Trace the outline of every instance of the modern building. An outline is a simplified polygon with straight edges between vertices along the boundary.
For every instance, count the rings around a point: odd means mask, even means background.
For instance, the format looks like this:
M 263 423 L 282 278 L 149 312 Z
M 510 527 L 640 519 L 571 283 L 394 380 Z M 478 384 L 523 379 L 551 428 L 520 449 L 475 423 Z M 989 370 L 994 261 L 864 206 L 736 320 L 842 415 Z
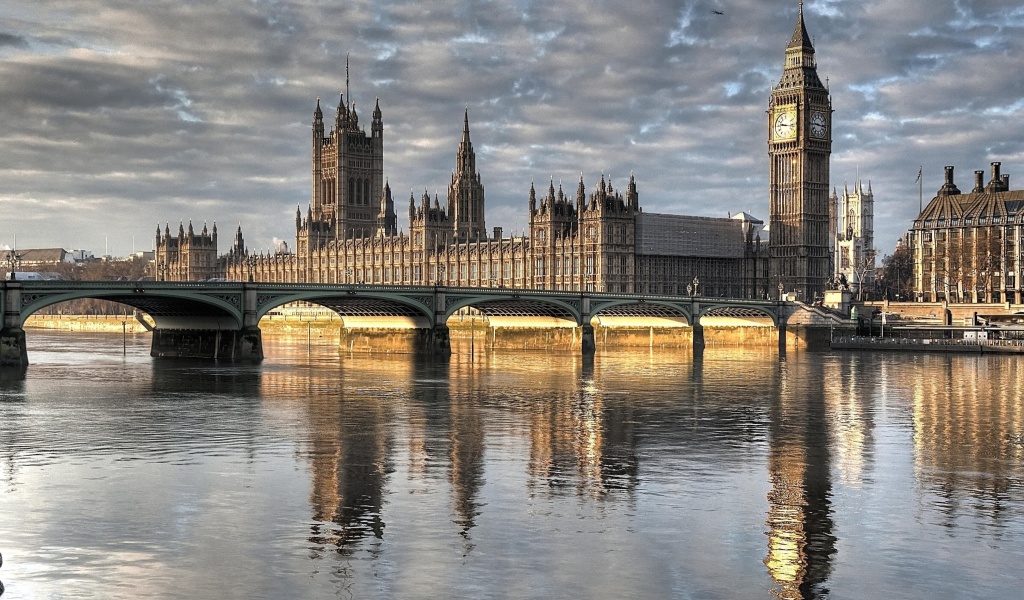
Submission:
M 984 171 L 975 171 L 974 188 L 968 193 L 962 193 L 954 181 L 954 166 L 945 166 L 945 181 L 935 197 L 926 205 L 906 235 L 906 243 L 913 253 L 914 263 L 913 279 L 915 299 L 924 301 L 1024 303 L 1024 190 L 1009 190 L 1009 175 L 1000 174 L 1001 162 L 991 162 L 991 179 L 986 184 Z
M 782 290 L 795 293 L 798 298 L 809 302 L 823 296 L 826 282 L 831 276 L 829 212 L 829 187 L 832 121 L 831 96 L 817 74 L 814 48 L 805 26 L 802 1 L 797 26 L 785 52 L 785 63 L 782 77 L 771 93 L 768 110 L 768 150 L 770 162 L 770 249 L 772 264 L 771 278 Z

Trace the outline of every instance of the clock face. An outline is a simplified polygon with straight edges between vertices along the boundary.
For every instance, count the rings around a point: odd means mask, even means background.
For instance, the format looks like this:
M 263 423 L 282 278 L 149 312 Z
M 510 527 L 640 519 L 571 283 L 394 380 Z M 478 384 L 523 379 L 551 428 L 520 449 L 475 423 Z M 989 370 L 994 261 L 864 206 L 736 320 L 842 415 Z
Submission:
M 820 138 L 825 138 L 827 133 L 827 120 L 826 116 L 823 112 L 817 111 L 812 114 L 810 121 L 810 132 L 813 137 Z
M 785 140 L 796 138 L 797 126 L 796 112 L 792 111 L 785 111 L 776 114 L 773 126 L 774 139 L 778 140 Z

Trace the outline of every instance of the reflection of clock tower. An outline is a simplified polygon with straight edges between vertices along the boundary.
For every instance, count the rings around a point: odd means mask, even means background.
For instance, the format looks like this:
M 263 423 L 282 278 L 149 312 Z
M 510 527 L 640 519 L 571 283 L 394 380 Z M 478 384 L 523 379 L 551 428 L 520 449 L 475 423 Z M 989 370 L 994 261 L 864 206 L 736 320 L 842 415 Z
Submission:
M 800 300 L 808 302 L 823 294 L 825 283 L 830 274 L 829 251 L 829 164 L 831 149 L 831 105 L 829 93 L 817 75 L 813 46 L 805 28 L 801 1 L 796 30 L 786 50 L 784 71 L 781 80 L 772 91 L 769 106 L 770 205 L 770 243 L 773 284 L 782 283 L 786 292 L 797 292 Z

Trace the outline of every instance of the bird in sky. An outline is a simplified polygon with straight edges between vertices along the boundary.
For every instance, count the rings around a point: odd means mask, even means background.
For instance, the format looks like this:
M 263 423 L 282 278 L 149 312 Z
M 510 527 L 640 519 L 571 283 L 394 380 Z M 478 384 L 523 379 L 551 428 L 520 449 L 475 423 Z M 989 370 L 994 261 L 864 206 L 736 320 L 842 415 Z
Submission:
M 712 10 L 713 14 L 718 15 L 724 15 L 724 12 L 719 10 Z

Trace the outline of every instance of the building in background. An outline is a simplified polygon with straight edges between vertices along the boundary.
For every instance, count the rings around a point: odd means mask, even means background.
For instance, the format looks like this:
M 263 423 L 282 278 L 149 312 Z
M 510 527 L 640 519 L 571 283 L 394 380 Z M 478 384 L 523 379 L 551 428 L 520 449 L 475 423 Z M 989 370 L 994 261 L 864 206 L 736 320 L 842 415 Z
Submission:
M 1024 299 L 1022 284 L 1024 267 L 1024 190 L 1009 190 L 1009 175 L 1000 174 L 1000 162 L 991 162 L 991 179 L 986 184 L 984 171 L 975 171 L 974 186 L 970 193 L 962 193 L 955 183 L 953 166 L 945 166 L 945 181 L 935 197 L 926 205 L 906 235 L 906 242 L 913 254 L 914 271 L 913 276 L 915 299 L 919 301 L 980 302 L 1004 302 L 1021 303 Z
M 829 227 L 833 233 L 834 263 L 834 282 L 845 283 L 853 293 L 859 296 L 873 285 L 876 262 L 873 234 L 873 211 L 874 201 L 870 180 L 866 189 L 858 178 L 852 191 L 845 184 L 842 196 L 838 196 L 835 189 L 830 200 L 834 217 L 829 220 L 834 224 Z
M 525 235 L 504 237 L 502 228 L 485 229 L 485 192 L 470 135 L 468 111 L 464 114 L 463 131 L 445 203 L 436 195 L 409 196 L 409 231 L 399 231 L 390 187 L 383 177 L 383 122 L 379 102 L 374 110 L 369 136 L 360 126 L 354 108 L 341 99 L 332 130 L 326 132 L 319 99 L 313 114 L 313 195 L 305 215 L 297 209 L 295 252 L 248 253 L 240 227 L 226 256 L 217 256 L 216 230 L 197 233 L 181 224 L 175 237 L 166 226 L 156 237 L 154 276 L 161 280 L 224 279 L 300 283 L 355 283 L 397 285 L 434 285 L 681 294 L 688 293 L 745 298 L 764 298 L 769 292 L 767 247 L 759 237 L 762 222 L 742 212 L 743 217 L 718 219 L 642 213 L 635 178 L 631 175 L 624 191 L 616 188 L 603 175 L 589 193 L 581 176 L 574 194 L 568 194 L 552 180 L 543 196 L 531 183 L 527 200 L 529 228 Z
M 156 280 L 165 281 L 203 280 L 221 277 L 223 270 L 223 261 L 219 260 L 217 254 L 217 227 L 214 223 L 212 231 L 208 231 L 205 223 L 201 232 L 196 234 L 190 220 L 187 231 L 180 222 L 177 236 L 172 236 L 166 224 L 163 234 L 157 226 L 153 267 Z

